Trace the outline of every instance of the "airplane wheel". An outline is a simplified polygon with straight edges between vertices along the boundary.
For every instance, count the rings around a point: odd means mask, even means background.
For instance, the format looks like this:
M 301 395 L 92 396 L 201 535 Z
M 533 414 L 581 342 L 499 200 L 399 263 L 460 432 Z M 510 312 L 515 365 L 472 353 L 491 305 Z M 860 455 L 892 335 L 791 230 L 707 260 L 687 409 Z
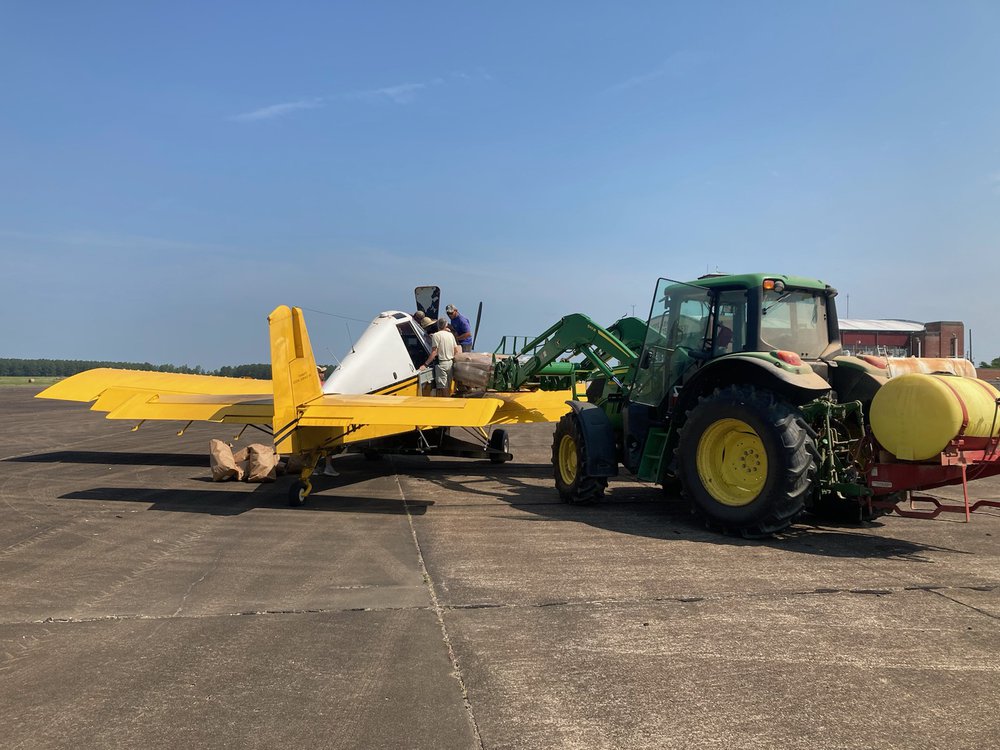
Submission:
M 289 487 L 288 501 L 289 507 L 300 507 L 304 505 L 311 489 L 311 485 L 301 480 L 297 480 Z
M 490 461 L 495 464 L 500 464 L 504 463 L 508 460 L 509 448 L 509 439 L 507 431 L 503 429 L 495 429 L 490 436 L 488 447 L 495 451 L 500 451 L 500 453 L 491 453 L 489 456 Z

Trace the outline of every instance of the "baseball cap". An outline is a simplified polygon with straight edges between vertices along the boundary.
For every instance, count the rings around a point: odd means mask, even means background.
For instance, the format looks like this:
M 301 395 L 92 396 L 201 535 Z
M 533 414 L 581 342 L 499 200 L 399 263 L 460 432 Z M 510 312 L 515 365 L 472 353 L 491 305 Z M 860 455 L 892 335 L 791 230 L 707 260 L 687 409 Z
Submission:
M 452 304 L 448 304 L 445 309 L 446 312 L 451 313 L 449 312 L 453 312 L 457 309 Z

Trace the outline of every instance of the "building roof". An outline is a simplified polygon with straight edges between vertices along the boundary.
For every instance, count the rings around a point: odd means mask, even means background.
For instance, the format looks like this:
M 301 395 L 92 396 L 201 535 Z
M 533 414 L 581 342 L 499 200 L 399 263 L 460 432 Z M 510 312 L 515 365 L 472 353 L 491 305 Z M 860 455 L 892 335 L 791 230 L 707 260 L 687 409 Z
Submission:
M 916 321 L 888 319 L 839 319 L 840 330 L 861 331 L 909 333 L 925 331 L 925 325 Z

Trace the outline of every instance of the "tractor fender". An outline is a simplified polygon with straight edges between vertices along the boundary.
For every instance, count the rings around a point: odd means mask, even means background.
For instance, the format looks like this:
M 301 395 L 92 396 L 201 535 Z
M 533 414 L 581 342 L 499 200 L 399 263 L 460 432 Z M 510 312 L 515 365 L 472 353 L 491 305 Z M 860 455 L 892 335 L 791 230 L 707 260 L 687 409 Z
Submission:
M 599 477 L 617 476 L 619 474 L 614 430 L 609 418 L 605 411 L 594 404 L 571 400 L 566 402 L 574 412 L 582 434 L 586 451 L 586 465 L 583 472 L 588 476 Z
M 684 383 L 678 407 L 684 410 L 691 408 L 700 396 L 709 394 L 715 389 L 734 384 L 746 384 L 777 393 L 793 404 L 802 405 L 822 396 L 831 390 L 831 385 L 807 365 L 787 369 L 759 356 L 733 354 L 708 362 L 697 371 L 691 379 Z

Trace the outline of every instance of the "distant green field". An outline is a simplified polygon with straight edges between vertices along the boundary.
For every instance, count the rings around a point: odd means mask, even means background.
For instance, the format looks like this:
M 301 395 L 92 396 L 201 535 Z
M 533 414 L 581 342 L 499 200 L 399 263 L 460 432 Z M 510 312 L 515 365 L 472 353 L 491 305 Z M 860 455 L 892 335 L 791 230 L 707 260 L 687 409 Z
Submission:
M 39 376 L 33 377 L 11 376 L 0 376 L 0 386 L 32 385 L 47 386 L 59 381 L 60 377 Z

